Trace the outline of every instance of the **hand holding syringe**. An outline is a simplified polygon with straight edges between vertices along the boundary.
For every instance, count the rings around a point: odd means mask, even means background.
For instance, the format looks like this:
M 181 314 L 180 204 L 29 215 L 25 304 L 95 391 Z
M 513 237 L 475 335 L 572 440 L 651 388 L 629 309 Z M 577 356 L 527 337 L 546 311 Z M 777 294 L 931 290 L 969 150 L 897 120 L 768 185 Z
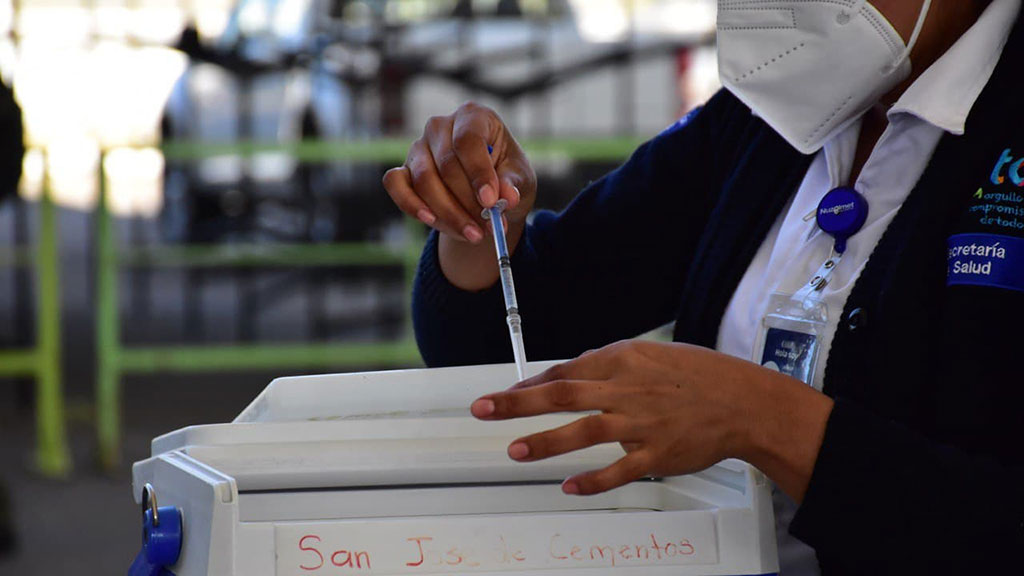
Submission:
M 390 170 L 384 176 L 384 187 L 401 210 L 439 232 L 437 256 L 441 271 L 450 284 L 462 290 L 477 292 L 492 286 L 495 279 L 486 243 L 486 222 L 481 222 L 470 206 L 488 207 L 488 216 L 498 200 L 505 200 L 504 219 L 500 207 L 491 222 L 496 249 L 507 257 L 524 228 L 526 215 L 530 212 L 536 197 L 536 175 L 523 151 L 494 110 L 468 102 L 451 115 L 434 117 L 428 122 L 422 138 L 413 142 L 404 165 Z M 502 266 L 500 275 L 510 316 L 509 321 L 517 367 L 521 377 L 526 376 L 520 320 L 511 281 L 511 272 Z M 506 232 L 502 224 L 511 226 Z
M 526 378 L 525 371 L 526 361 L 520 316 L 515 291 L 508 248 L 504 228 L 502 215 L 507 206 L 506 200 L 500 198 L 494 206 L 483 210 L 482 217 L 490 221 L 492 229 L 499 267 L 500 278 L 507 314 L 507 319 L 517 372 L 520 381 Z

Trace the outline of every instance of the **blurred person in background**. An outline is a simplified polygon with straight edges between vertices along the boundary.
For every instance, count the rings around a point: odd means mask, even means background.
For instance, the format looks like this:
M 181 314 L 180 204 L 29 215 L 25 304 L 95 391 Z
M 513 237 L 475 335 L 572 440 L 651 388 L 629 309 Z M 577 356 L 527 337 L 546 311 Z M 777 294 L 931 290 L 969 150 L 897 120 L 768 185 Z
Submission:
M 23 130 L 21 110 L 14 98 L 11 89 L 0 82 L 0 205 L 16 195 L 22 169 L 22 163 L 25 151 L 23 140 Z M 15 544 L 12 504 L 6 487 L 0 479 L 0 556 L 12 550 Z
M 413 298 L 418 343 L 430 366 L 507 362 L 511 358 L 495 256 L 480 209 L 508 200 L 507 229 L 529 357 L 534 360 L 576 358 L 472 405 L 474 416 L 493 420 L 564 411 L 595 411 L 572 424 L 516 440 L 508 456 L 525 463 L 606 442 L 621 442 L 627 455 L 606 468 L 569 477 L 561 488 L 568 494 L 595 494 L 641 478 L 692 473 L 734 456 L 749 461 L 775 482 L 781 574 L 915 574 L 1022 573 L 1024 550 L 1024 389 L 1015 360 L 1024 343 L 1024 159 L 1023 81 L 1024 33 L 1019 0 L 719 0 L 718 43 L 722 91 L 688 117 L 639 148 L 624 165 L 586 188 L 564 212 L 530 214 L 537 193 L 535 172 L 515 139 L 495 112 L 472 103 L 430 120 L 402 166 L 386 173 L 384 187 L 401 210 L 434 228 L 423 255 Z M 674 344 L 631 339 L 674 320 Z

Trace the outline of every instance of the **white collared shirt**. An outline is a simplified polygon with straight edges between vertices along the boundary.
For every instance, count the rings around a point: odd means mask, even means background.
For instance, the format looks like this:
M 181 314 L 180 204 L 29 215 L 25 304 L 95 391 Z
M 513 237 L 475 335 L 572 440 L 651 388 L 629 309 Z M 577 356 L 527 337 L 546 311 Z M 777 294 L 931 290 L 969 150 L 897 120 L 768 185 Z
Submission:
M 944 133 L 963 135 L 967 117 L 992 74 L 1019 13 L 1022 0 L 993 0 L 976 23 L 938 60 L 915 81 L 888 112 L 889 124 L 864 166 L 854 186 L 869 202 L 869 216 L 863 228 L 849 242 L 847 250 L 822 294 L 829 311 L 827 327 L 819 345 L 821 352 L 813 379 L 814 388 L 821 389 L 830 346 L 848 296 L 880 238 L 923 173 Z M 798 190 L 768 234 L 741 281 L 722 318 L 716 349 L 747 360 L 754 358 L 754 348 L 770 296 L 774 293 L 792 294 L 805 285 L 828 258 L 834 241 L 818 229 L 812 216 L 820 200 L 829 190 L 847 183 L 851 173 L 861 125 L 860 120 L 830 140 L 816 156 Z M 790 536 L 787 529 L 797 507 L 778 493 L 775 501 L 782 576 L 800 576 L 820 573 L 813 550 Z

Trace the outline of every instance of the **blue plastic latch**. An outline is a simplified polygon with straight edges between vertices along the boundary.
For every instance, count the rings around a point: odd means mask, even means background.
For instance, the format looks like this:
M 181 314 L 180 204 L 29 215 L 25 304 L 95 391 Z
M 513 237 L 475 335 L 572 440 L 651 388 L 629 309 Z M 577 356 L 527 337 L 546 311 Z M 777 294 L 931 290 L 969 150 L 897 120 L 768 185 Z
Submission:
M 178 508 L 171 506 L 157 508 L 158 523 L 154 523 L 154 515 L 152 510 L 145 510 L 142 548 L 136 557 L 128 571 L 128 576 L 175 576 L 167 568 L 177 562 L 181 551 L 182 543 L 183 525 L 181 512 Z

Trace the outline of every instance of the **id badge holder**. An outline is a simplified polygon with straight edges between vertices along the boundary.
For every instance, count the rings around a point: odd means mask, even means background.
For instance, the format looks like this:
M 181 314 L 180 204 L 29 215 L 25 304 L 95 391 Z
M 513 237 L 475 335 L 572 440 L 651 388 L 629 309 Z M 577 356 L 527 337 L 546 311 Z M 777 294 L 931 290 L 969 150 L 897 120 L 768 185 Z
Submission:
M 797 295 L 777 294 L 770 296 L 768 307 L 759 329 L 754 361 L 761 365 L 798 379 L 811 386 L 813 381 L 820 353 L 821 344 L 828 320 L 828 310 L 826 305 L 818 299 L 797 299 Z
M 840 186 L 825 195 L 814 213 L 818 227 L 835 240 L 829 257 L 807 284 L 794 294 L 772 294 L 754 347 L 754 362 L 800 380 L 809 385 L 813 385 L 822 342 L 829 318 L 827 305 L 822 301 L 822 295 L 846 249 L 848 239 L 860 230 L 867 218 L 868 206 L 866 199 L 853 188 Z

